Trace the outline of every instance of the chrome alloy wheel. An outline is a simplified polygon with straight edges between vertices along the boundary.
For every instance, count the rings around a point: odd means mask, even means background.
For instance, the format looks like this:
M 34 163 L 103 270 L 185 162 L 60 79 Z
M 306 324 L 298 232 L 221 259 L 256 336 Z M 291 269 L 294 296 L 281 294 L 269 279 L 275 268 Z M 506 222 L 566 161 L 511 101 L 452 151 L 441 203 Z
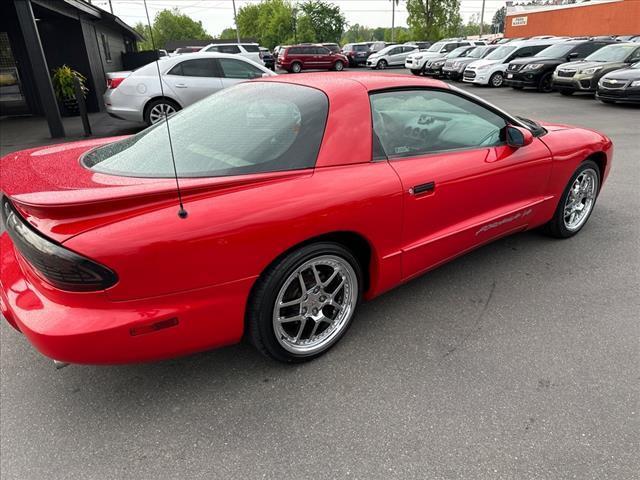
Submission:
M 151 124 L 157 123 L 165 118 L 165 114 L 168 117 L 176 113 L 176 109 L 172 105 L 165 103 L 159 103 L 150 110 L 149 117 Z
M 594 205 L 596 196 L 598 189 L 598 175 L 595 170 L 588 168 L 583 171 L 577 176 L 572 185 L 566 200 L 563 215 L 565 228 L 572 232 L 579 230 L 587 220 Z
M 355 310 L 358 297 L 358 281 L 355 271 L 348 261 L 336 255 L 322 255 L 307 261 L 290 274 L 277 295 L 273 311 L 273 327 L 276 339 L 283 348 L 294 354 L 310 355 L 325 349 L 340 337 L 341 333 L 346 329 Z

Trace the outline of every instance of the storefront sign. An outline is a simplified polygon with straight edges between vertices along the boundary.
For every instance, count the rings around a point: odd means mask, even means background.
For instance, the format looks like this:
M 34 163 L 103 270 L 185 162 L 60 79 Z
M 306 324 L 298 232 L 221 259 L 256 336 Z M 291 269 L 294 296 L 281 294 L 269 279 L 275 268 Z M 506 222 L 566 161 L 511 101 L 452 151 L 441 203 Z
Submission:
M 518 16 L 520 17 L 516 17 L 512 18 L 512 21 L 511 25 L 515 27 L 516 26 L 523 26 L 527 25 L 527 21 L 528 17 L 526 16 Z

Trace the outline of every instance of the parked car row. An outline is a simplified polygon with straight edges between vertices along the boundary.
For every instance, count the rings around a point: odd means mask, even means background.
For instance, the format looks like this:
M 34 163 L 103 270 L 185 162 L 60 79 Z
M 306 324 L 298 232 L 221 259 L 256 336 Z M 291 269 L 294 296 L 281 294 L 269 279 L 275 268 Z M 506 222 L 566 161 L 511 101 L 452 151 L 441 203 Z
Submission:
M 445 78 L 494 87 L 509 86 L 515 89 L 534 88 L 541 92 L 559 91 L 562 95 L 571 95 L 577 92 L 596 94 L 596 98 L 606 103 L 623 102 L 640 103 L 640 42 L 624 42 L 611 37 L 573 38 L 552 37 L 541 39 L 517 40 L 472 48 L 458 48 L 445 55 L 431 55 L 420 69 L 412 69 L 413 73 Z M 415 66 L 415 59 L 407 58 L 407 66 Z

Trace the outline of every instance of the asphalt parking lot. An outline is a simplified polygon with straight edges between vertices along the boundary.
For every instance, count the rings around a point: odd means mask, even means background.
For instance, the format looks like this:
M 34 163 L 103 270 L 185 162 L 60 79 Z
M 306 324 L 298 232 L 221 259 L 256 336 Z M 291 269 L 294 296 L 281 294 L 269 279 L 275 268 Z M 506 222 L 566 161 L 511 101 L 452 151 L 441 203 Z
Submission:
M 112 367 L 71 366 L 58 370 L 3 321 L 0 327 L 1 365 L 0 419 L 1 435 L 0 475 L 3 480 L 20 479 L 311 478 L 398 478 L 631 479 L 640 472 L 640 371 L 640 295 L 640 157 L 640 108 L 602 104 L 588 97 L 472 87 L 464 87 L 511 112 L 536 119 L 578 125 L 603 131 L 613 139 L 616 148 L 613 169 L 589 222 L 578 236 L 561 242 L 532 231 L 507 238 L 473 252 L 363 306 L 345 338 L 328 355 L 305 365 L 285 366 L 264 359 L 246 344 L 161 363 Z

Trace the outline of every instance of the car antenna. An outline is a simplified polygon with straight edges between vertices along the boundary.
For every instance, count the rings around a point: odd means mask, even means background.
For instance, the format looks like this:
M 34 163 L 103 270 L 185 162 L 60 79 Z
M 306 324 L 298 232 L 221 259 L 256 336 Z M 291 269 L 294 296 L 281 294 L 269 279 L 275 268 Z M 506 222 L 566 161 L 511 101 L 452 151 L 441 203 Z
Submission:
M 181 193 L 177 171 L 175 158 L 167 112 L 164 110 L 164 119 L 167 130 L 168 139 L 172 163 L 179 205 L 179 209 L 178 214 L 179 218 L 183 219 L 187 218 L 188 213 L 184 207 Z M 149 33 L 153 51 L 157 53 L 156 47 L 154 39 L 146 0 L 143 0 L 147 20 L 149 28 Z M 161 94 L 164 97 L 163 83 L 159 66 L 159 58 L 156 58 L 155 62 L 160 86 Z

